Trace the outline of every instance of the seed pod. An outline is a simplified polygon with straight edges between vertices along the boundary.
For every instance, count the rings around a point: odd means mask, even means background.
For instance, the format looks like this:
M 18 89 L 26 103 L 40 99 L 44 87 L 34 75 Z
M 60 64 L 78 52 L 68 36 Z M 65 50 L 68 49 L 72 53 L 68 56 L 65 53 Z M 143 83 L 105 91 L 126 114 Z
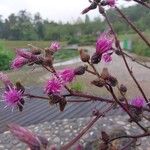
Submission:
M 84 62 L 89 62 L 90 58 L 90 57 L 82 48 L 80 51 L 80 59 Z
M 75 69 L 74 70 L 75 75 L 83 75 L 85 72 L 87 68 L 86 66 L 80 66 Z
M 105 81 L 101 79 L 98 79 L 94 80 L 90 83 L 98 87 L 103 87 L 105 85 Z
M 95 52 L 91 58 L 91 63 L 94 64 L 98 64 L 101 60 L 102 55 L 96 53 Z

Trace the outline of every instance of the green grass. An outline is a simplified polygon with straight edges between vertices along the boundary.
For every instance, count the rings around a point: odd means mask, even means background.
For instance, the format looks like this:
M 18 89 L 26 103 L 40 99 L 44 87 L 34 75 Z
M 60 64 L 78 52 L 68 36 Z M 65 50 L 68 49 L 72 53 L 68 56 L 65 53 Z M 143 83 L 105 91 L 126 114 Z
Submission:
M 62 61 L 67 60 L 71 58 L 75 57 L 79 55 L 78 51 L 74 49 L 63 49 L 59 51 L 54 55 L 54 56 L 56 60 L 64 60 Z
M 49 47 L 50 43 L 50 41 L 14 41 L 0 40 L 0 44 L 1 43 L 7 48 L 13 50 L 16 48 L 27 48 L 29 43 L 30 44 L 31 44 L 38 47 L 44 48 Z M 64 47 L 62 46 L 66 46 L 66 42 L 61 42 L 61 46 Z

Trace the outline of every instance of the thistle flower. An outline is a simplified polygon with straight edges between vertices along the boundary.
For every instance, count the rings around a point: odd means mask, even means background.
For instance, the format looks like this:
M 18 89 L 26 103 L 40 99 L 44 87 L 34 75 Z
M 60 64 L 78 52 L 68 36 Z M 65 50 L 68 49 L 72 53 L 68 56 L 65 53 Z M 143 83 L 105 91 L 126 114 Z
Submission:
M 103 59 L 105 63 L 108 63 L 112 61 L 112 58 L 110 54 L 106 53 L 105 52 L 102 56 L 102 60 Z
M 131 105 L 132 105 L 138 108 L 142 108 L 144 105 L 144 99 L 140 97 L 138 97 L 133 99 L 132 98 Z
M 58 76 L 60 77 L 60 78 L 64 83 L 69 82 L 70 82 L 74 79 L 75 75 L 74 70 L 72 69 L 66 69 L 64 70 L 59 72 Z
M 58 79 L 54 78 L 49 80 L 48 80 L 45 87 L 45 92 L 48 94 L 56 94 L 60 93 L 62 86 L 62 84 Z
M 12 61 L 11 68 L 14 69 L 18 69 L 22 67 L 28 63 L 28 60 L 27 59 L 20 56 L 18 56 Z
M 54 52 L 57 52 L 61 47 L 60 48 L 60 43 L 58 42 L 52 42 L 50 46 L 50 50 Z
M 9 106 L 14 108 L 15 107 L 19 105 L 17 104 L 21 104 L 21 100 L 23 99 L 23 91 L 19 90 L 18 90 L 14 87 L 12 87 L 8 86 L 8 88 L 4 93 L 2 96 L 4 100 L 3 100 L 6 104 L 6 106 Z
M 100 55 L 109 51 L 110 50 L 111 50 L 114 39 L 114 37 L 112 37 L 112 34 L 111 36 L 109 32 L 106 32 L 102 33 L 102 35 L 97 39 L 96 46 L 96 53 L 98 53 Z
M 116 2 L 116 0 L 106 0 L 106 2 L 109 6 L 114 7 Z

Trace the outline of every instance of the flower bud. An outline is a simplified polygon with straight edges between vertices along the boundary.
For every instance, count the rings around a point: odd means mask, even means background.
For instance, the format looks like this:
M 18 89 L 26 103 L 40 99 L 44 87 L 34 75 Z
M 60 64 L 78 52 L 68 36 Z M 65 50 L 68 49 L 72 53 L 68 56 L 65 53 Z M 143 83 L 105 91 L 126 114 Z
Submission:
M 111 76 L 109 76 L 108 81 L 111 86 L 115 87 L 118 83 L 117 79 L 115 77 Z
M 91 63 L 94 64 L 98 64 L 101 60 L 102 55 L 98 54 L 99 53 L 94 53 L 92 57 L 91 58 Z
M 84 62 L 89 62 L 90 57 L 82 48 L 80 51 L 80 59 Z
M 74 70 L 75 75 L 83 75 L 85 72 L 87 68 L 86 66 L 80 66 L 75 69 Z
M 116 55 L 120 56 L 121 54 L 120 50 L 116 50 L 115 53 Z
M 121 91 L 119 92 L 126 93 L 127 91 L 127 87 L 125 85 L 121 84 L 119 90 Z
M 105 85 L 105 81 L 101 79 L 96 79 L 95 81 L 94 79 L 91 83 L 96 86 L 99 87 L 103 87 Z

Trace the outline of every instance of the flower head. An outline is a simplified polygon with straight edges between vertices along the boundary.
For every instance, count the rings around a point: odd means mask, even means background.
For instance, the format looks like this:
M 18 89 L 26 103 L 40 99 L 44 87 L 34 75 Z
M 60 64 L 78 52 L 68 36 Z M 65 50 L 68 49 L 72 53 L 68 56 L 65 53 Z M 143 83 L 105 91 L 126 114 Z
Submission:
M 116 2 L 116 0 L 106 0 L 106 2 L 109 6 L 114 7 Z
M 18 90 L 14 87 L 9 87 L 9 89 L 5 91 L 3 95 L 2 96 L 4 100 L 4 101 L 8 107 L 9 106 L 14 107 L 18 105 L 19 103 L 20 105 L 20 102 L 23 98 L 23 92 L 20 90 Z
M 110 50 L 111 50 L 114 39 L 114 38 L 109 32 L 106 32 L 102 33 L 102 34 L 98 39 L 96 43 L 96 53 L 101 54 L 108 52 Z
M 61 80 L 62 78 L 62 81 L 66 83 L 66 82 L 70 82 L 74 79 L 75 75 L 74 70 L 72 69 L 64 69 L 66 70 L 60 71 L 59 76 Z
M 106 53 L 105 52 L 102 56 L 102 60 L 103 59 L 105 63 L 108 63 L 112 61 L 112 58 L 110 54 Z
M 57 79 L 55 78 L 52 79 L 47 81 L 45 88 L 45 92 L 48 94 L 56 94 L 60 93 L 62 87 L 62 83 Z
M 138 108 L 142 108 L 144 105 L 144 99 L 140 97 L 136 97 L 138 98 L 134 98 L 131 102 L 131 106 L 132 105 Z
M 58 42 L 52 42 L 50 46 L 51 51 L 56 52 L 60 49 L 60 43 Z
M 18 69 L 22 67 L 29 62 L 28 61 L 27 59 L 20 56 L 17 56 L 13 61 L 11 65 L 11 68 L 16 69 Z

